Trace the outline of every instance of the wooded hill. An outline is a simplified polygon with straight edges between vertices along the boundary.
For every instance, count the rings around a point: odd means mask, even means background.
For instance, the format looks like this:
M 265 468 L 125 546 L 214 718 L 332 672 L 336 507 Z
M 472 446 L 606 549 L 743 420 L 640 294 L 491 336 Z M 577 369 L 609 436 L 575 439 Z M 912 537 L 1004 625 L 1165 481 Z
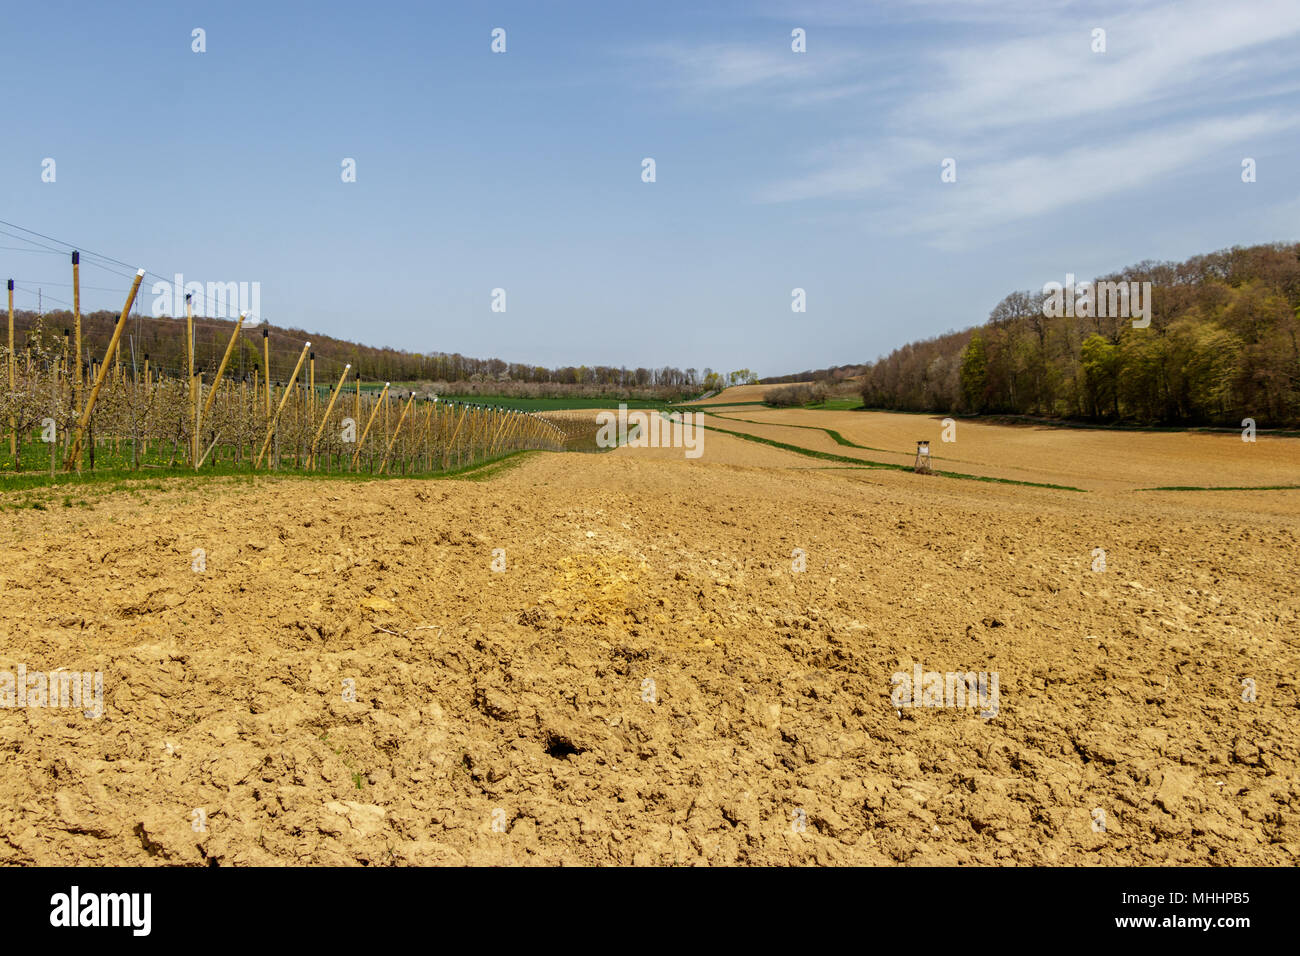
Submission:
M 539 396 L 578 386 L 582 392 L 637 398 L 681 400 L 698 393 L 711 370 L 664 368 L 565 367 L 551 368 L 437 352 L 426 354 L 368 346 L 301 330 L 267 325 L 242 330 L 227 373 L 238 379 L 263 365 L 263 328 L 268 329 L 272 380 L 288 381 L 304 343 L 310 340 L 316 359 L 316 384 L 336 382 L 347 362 L 364 381 L 508 382 L 508 394 L 526 395 L 534 384 Z M 185 319 L 131 315 L 121 339 L 121 361 L 129 367 L 133 359 L 139 368 L 148 354 L 152 369 L 179 376 L 185 365 Z M 64 329 L 73 329 L 73 315 L 67 311 L 46 312 L 39 318 L 35 312 L 15 311 L 16 344 L 20 352 L 30 334 L 37 335 L 48 349 L 62 350 Z M 233 330 L 234 321 L 195 317 L 196 370 L 215 373 Z M 82 315 L 82 360 L 101 361 L 119 314 L 99 311 Z
M 863 374 L 867 366 L 863 365 L 844 365 L 815 370 L 806 370 L 802 372 L 773 377 L 766 377 L 762 378 L 762 384 L 769 385 L 809 382 L 818 382 L 832 384 L 844 382 Z
M 1015 292 L 1000 301 L 982 326 L 903 346 L 865 369 L 862 393 L 866 406 L 918 412 L 1012 414 L 1104 422 L 1240 426 L 1243 418 L 1254 418 L 1261 428 L 1300 425 L 1300 242 L 1230 248 L 1177 263 L 1144 262 L 1099 280 L 1152 282 L 1151 326 L 1135 329 L 1130 318 L 1085 316 L 1045 317 L 1042 290 Z

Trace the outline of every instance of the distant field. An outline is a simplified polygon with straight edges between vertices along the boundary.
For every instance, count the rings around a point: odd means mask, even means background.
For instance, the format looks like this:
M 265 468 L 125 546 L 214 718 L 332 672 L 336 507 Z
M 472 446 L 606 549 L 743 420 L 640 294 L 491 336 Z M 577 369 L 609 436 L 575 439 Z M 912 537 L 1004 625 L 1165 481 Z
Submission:
M 767 407 L 766 404 L 760 401 L 749 401 L 747 402 L 696 403 L 684 403 L 683 407 L 688 406 L 695 409 L 720 408 L 738 408 L 747 406 L 760 407 Z
M 776 386 L 757 384 L 752 385 L 739 385 L 726 388 L 698 404 L 736 404 L 754 402 L 761 402 L 765 393 Z
M 836 411 L 855 410 L 862 408 L 863 404 L 860 395 L 847 398 L 832 398 L 822 403 L 805 405 L 805 408 L 816 410 Z
M 408 391 L 420 387 L 423 383 L 411 381 L 403 382 L 394 381 L 387 383 L 392 391 Z M 360 387 L 363 392 L 373 391 L 377 392 L 383 389 L 385 383 L 377 381 L 363 381 Z M 317 391 L 328 392 L 333 385 L 323 385 L 317 382 Z M 355 388 L 355 384 L 350 387 Z

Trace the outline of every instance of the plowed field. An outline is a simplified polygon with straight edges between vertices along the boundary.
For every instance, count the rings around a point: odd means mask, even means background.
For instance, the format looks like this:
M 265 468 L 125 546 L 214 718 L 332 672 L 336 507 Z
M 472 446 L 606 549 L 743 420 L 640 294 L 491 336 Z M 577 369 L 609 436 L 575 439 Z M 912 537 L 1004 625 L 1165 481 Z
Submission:
M 939 469 L 1083 488 L 1074 492 L 862 468 L 709 431 L 699 460 L 672 449 L 623 448 L 607 454 L 530 454 L 480 481 L 174 480 L 129 491 L 4 492 L 0 539 L 0 671 L 103 673 L 103 716 L 35 705 L 0 709 L 0 862 L 12 864 L 1137 864 L 1297 864 L 1300 851 L 1300 538 L 1300 491 L 1183 492 L 1138 490 L 1163 485 L 1300 484 L 1297 441 L 958 425 L 957 443 L 942 444 L 936 419 L 742 409 L 705 423 L 850 458 L 910 464 L 915 438 L 930 438 Z M 994 715 L 971 705 L 900 707 L 894 681 L 921 671 L 998 676 Z M 890 454 L 840 445 L 819 428 Z

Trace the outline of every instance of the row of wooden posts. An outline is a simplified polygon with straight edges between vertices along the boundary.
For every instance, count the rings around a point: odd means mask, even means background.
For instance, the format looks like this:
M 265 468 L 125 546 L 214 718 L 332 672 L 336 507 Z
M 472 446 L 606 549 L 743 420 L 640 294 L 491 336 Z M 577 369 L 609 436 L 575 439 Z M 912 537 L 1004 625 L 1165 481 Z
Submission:
M 146 355 L 142 375 L 124 375 L 120 361 L 120 340 L 146 271 L 138 270 L 101 362 L 89 364 L 89 381 L 83 380 L 78 254 L 73 252 L 75 357 L 69 361 L 66 330 L 63 358 L 50 361 L 52 395 L 66 397 L 71 415 L 64 443 L 63 469 L 81 471 L 88 433 L 101 398 L 123 402 L 131 411 L 133 444 L 141 440 L 139 421 L 152 415 L 169 418 L 170 427 L 152 436 L 146 424 L 143 439 L 146 454 L 149 440 L 173 442 L 172 463 L 181 457 L 198 470 L 212 455 L 214 463 L 224 448 L 232 449 L 236 463 L 247 453 L 252 468 L 278 467 L 290 456 L 298 468 L 357 471 L 365 468 L 380 474 L 400 462 L 402 473 L 443 470 L 522 448 L 563 449 L 566 433 L 542 417 L 511 409 L 425 399 L 422 416 L 411 391 L 390 431 L 390 406 L 396 406 L 387 383 L 376 397 L 362 392 L 360 378 L 354 375 L 354 389 L 345 389 L 352 365 L 345 366 L 321 414 L 315 379 L 315 362 L 310 343 L 304 343 L 286 386 L 270 382 L 269 334 L 263 333 L 263 356 L 267 373 L 260 376 L 254 365 L 252 385 L 224 378 L 246 317 L 241 313 L 205 397 L 202 374 L 195 374 L 195 343 L 191 298 L 186 294 L 186 381 L 151 368 Z M 8 373 L 10 398 L 17 395 L 17 354 L 14 341 L 13 282 L 9 281 Z M 18 468 L 20 426 L 10 409 L 10 453 Z M 32 370 L 29 352 L 26 378 L 35 391 L 45 395 L 44 385 L 33 385 L 41 369 Z M 292 450 L 282 455 L 286 422 L 292 423 Z M 93 468 L 95 439 L 91 438 L 90 453 Z M 351 422 L 345 415 L 351 404 Z

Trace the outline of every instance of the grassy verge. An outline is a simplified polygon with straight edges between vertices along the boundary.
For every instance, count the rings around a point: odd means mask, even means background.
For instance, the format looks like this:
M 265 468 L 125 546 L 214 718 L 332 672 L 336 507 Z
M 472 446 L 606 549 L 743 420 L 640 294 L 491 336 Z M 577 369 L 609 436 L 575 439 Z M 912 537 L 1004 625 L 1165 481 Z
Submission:
M 1253 486 L 1165 486 L 1137 489 L 1141 491 L 1175 491 L 1179 492 L 1192 491 L 1260 491 L 1285 490 L 1300 490 L 1300 485 L 1291 485 Z
M 164 490 L 163 480 L 181 478 L 188 482 L 225 481 L 252 485 L 265 480 L 302 480 L 360 482 L 411 479 L 430 480 L 451 479 L 482 480 L 520 464 L 533 451 L 517 450 L 467 465 L 442 471 L 402 474 L 386 473 L 382 475 L 344 472 L 312 472 L 289 470 L 251 472 L 247 464 L 206 466 L 200 472 L 184 467 L 143 469 L 139 471 L 102 471 L 64 474 L 58 472 L 51 481 L 50 475 L 37 473 L 0 476 L 0 494 L 11 492 L 39 492 L 44 497 L 57 497 L 62 494 L 71 501 L 71 494 L 106 494 L 123 491 Z M 34 503 L 18 501 L 0 501 L 0 508 L 38 507 Z
M 764 406 L 766 403 L 759 401 L 750 401 L 746 402 L 727 402 L 719 403 L 670 405 L 671 410 L 688 411 L 709 408 L 734 407 L 745 406 Z
M 813 410 L 833 410 L 838 411 L 857 410 L 863 407 L 863 403 L 861 397 L 851 398 L 833 398 L 821 403 L 809 404 L 801 407 Z

